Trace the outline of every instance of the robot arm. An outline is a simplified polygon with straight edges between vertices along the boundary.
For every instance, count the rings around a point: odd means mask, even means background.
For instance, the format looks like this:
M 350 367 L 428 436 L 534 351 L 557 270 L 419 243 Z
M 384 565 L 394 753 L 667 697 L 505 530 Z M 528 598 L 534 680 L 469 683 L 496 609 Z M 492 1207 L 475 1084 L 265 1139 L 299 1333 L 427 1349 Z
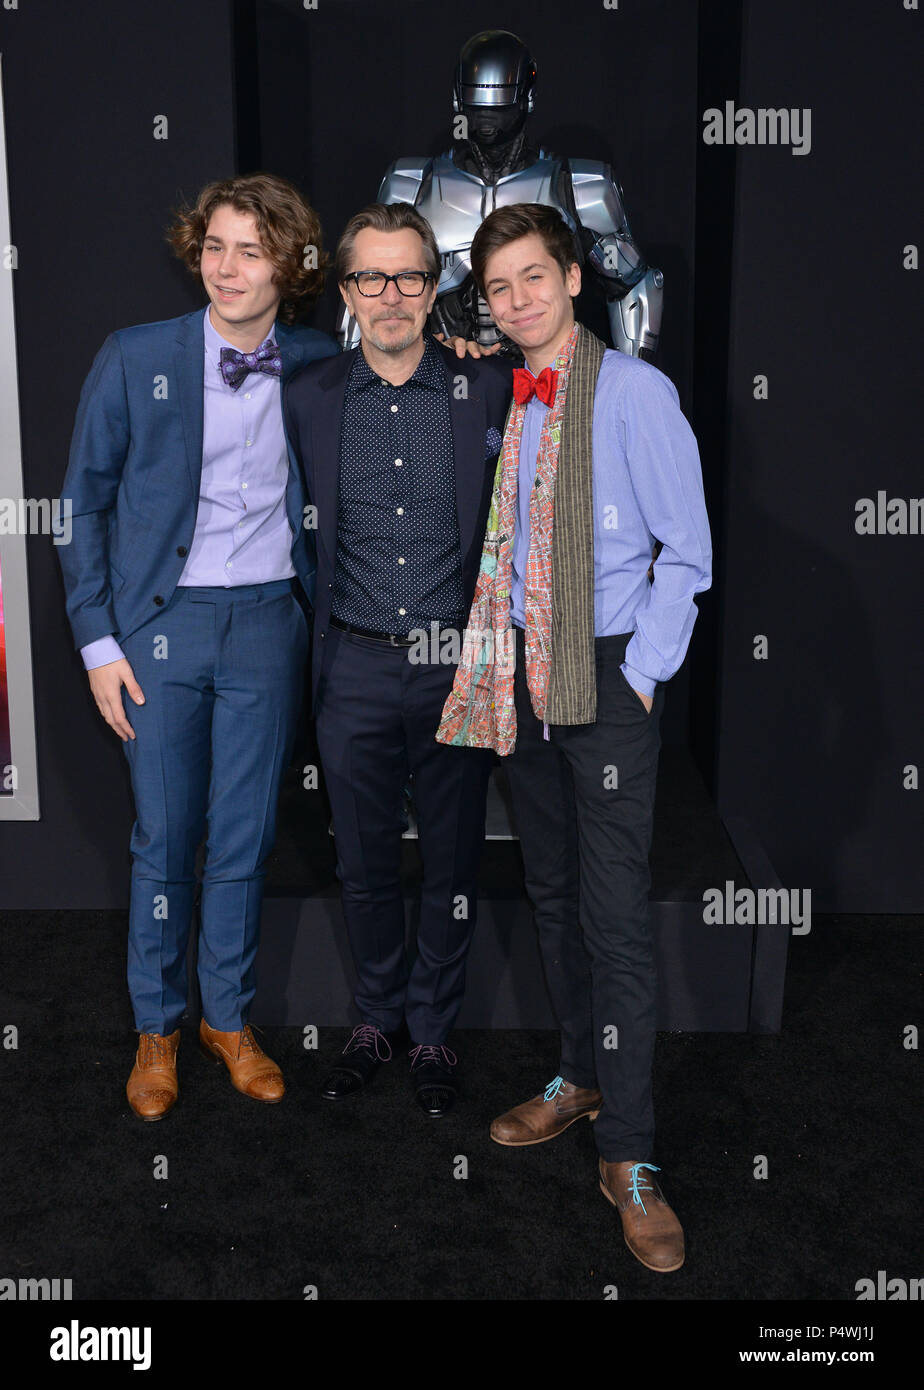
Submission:
M 663 291 L 663 272 L 648 267 L 643 277 L 620 298 L 609 298 L 607 306 L 614 346 L 625 353 L 652 361 L 656 353 L 660 332 Z
M 422 184 L 430 163 L 427 159 L 404 158 L 396 161 L 389 166 L 379 187 L 375 201 L 387 204 L 405 202 L 416 205 Z M 342 350 L 348 350 L 357 346 L 360 340 L 359 328 L 345 303 L 341 303 L 338 315 L 335 336 Z
M 653 359 L 660 332 L 663 292 L 663 273 L 648 266 L 631 233 L 623 203 L 622 192 L 608 165 L 593 160 L 569 160 L 576 217 L 588 239 L 593 239 L 586 258 L 605 287 L 614 347 L 630 355 Z

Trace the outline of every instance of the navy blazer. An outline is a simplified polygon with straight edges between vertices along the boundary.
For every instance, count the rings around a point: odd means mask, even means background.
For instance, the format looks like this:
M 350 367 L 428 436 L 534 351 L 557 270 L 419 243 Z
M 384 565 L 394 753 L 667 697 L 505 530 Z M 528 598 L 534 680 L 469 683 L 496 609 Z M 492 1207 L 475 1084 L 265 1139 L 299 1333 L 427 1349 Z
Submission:
M 67 610 L 77 649 L 109 633 L 123 639 L 156 616 L 175 591 L 192 543 L 198 510 L 203 438 L 204 353 L 203 308 L 177 318 L 116 331 L 108 337 L 96 357 L 81 394 L 62 494 L 73 510 L 71 543 L 57 547 L 67 594 Z M 314 594 L 314 543 L 305 530 L 303 478 L 290 449 L 285 509 L 293 532 L 292 564 L 310 600 Z M 277 323 L 275 333 L 282 361 L 281 392 L 288 378 L 307 362 L 337 354 L 335 341 L 314 329 Z
M 309 502 L 317 506 L 317 583 L 312 646 L 312 706 L 316 705 L 324 642 L 329 624 L 332 590 L 336 565 L 341 423 L 347 381 L 357 347 L 329 361 L 312 363 L 294 374 L 283 390 L 284 420 L 290 444 L 303 468 Z M 453 442 L 456 505 L 459 530 L 466 614 L 471 606 L 480 564 L 495 471 L 511 394 L 511 364 L 491 357 L 458 359 L 454 351 L 438 343 L 446 374 Z

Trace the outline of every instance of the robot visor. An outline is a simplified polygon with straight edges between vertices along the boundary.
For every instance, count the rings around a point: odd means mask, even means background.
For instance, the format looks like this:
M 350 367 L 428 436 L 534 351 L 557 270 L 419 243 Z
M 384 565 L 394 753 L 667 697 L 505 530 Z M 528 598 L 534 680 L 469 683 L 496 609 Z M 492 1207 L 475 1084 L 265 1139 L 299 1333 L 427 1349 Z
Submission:
M 471 85 L 461 84 L 460 91 L 462 105 L 481 106 L 513 106 L 518 103 L 520 96 L 520 89 L 515 85 Z

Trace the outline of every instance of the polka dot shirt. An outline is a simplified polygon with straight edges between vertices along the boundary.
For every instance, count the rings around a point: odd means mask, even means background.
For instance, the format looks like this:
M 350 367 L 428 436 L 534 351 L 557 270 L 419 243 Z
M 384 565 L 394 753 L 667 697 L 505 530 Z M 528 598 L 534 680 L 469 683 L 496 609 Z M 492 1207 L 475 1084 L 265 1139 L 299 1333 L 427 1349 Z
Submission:
M 341 426 L 337 558 L 331 614 L 341 621 L 367 630 L 405 636 L 414 628 L 428 629 L 432 620 L 450 628 L 464 623 L 464 596 L 455 490 L 454 459 L 449 399 L 450 383 L 433 339 L 426 334 L 424 353 L 412 377 L 397 387 L 373 373 L 359 349 L 356 353 L 347 385 Z

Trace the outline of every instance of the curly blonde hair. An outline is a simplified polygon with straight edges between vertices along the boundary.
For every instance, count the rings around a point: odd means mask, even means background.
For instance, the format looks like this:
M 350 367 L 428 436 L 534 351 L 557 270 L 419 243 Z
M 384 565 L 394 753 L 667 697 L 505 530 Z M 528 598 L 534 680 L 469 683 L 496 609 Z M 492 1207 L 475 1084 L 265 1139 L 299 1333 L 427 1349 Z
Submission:
M 252 215 L 268 256 L 275 268 L 274 281 L 280 292 L 279 320 L 289 325 L 304 315 L 321 293 L 330 259 L 323 250 L 320 219 L 292 183 L 273 174 L 260 172 L 212 182 L 202 189 L 195 204 L 178 210 L 167 235 L 168 243 L 191 272 L 199 275 L 202 247 L 211 217 L 219 206 L 229 205 L 239 212 Z M 309 248 L 316 250 L 314 258 L 307 255 Z

